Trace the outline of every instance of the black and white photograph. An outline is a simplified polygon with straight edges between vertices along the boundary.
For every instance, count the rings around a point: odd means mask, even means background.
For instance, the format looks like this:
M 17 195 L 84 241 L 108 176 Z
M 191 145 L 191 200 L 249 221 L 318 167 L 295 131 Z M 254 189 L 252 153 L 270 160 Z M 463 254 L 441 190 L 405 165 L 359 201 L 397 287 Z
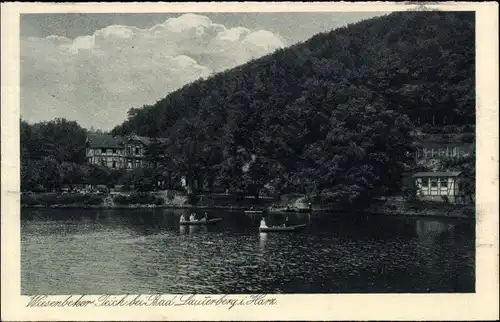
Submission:
M 250 294 L 474 294 L 477 288 L 476 129 L 477 16 L 474 10 L 436 10 L 419 10 L 291 12 L 111 12 L 21 13 L 19 19 L 19 185 L 20 293 L 43 306 L 43 295 L 107 294 L 97 300 L 103 303 L 121 294 L 235 295 Z

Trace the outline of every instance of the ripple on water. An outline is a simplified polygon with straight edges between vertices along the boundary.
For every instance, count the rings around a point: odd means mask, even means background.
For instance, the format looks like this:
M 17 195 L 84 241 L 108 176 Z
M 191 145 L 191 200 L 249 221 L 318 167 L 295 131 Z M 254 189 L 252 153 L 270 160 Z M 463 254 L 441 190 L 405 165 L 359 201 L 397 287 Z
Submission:
M 352 223 L 336 220 L 334 226 L 328 226 L 328 218 L 319 216 L 311 217 L 313 225 L 300 234 L 261 234 L 234 219 L 224 221 L 223 225 L 194 230 L 179 231 L 177 219 L 166 213 L 161 227 L 151 227 L 151 220 L 136 220 L 141 213 L 136 211 L 131 217 L 110 214 L 104 219 L 84 220 L 78 219 L 61 221 L 32 218 L 22 222 L 21 254 L 22 292 L 67 294 L 82 293 L 157 293 L 320 292 L 383 291 L 453 290 L 460 286 L 462 291 L 473 290 L 474 262 L 474 234 L 443 235 L 438 238 L 428 233 L 421 238 L 415 233 L 395 230 L 393 235 L 373 232 L 368 237 Z M 314 225 L 314 220 L 321 220 L 322 225 Z M 236 215 L 220 213 L 220 217 Z

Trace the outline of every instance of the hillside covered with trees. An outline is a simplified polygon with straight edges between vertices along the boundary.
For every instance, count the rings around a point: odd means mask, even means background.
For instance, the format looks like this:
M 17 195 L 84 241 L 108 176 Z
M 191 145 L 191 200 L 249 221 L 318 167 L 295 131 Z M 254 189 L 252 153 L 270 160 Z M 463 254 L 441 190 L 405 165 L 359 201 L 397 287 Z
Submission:
M 475 64 L 474 13 L 462 12 L 402 12 L 368 20 L 326 33 L 318 34 L 309 40 L 204 80 L 199 80 L 172 93 L 153 105 L 130 110 L 128 119 L 112 131 L 116 134 L 136 133 L 140 135 L 169 138 L 169 142 L 163 147 L 171 157 L 163 166 L 186 174 L 191 186 L 213 185 L 255 192 L 265 186 L 272 190 L 320 194 L 336 201 L 349 203 L 398 190 L 400 173 L 412 165 L 412 133 L 415 129 L 427 130 L 445 126 L 460 129 L 475 123 Z
M 135 173 L 119 173 L 84 164 L 84 142 L 87 131 L 74 122 L 59 120 L 31 125 L 21 120 L 22 185 L 27 188 L 41 183 L 46 186 L 84 182 L 97 184 L 153 182 L 151 177 L 168 173 L 169 181 L 176 182 L 183 175 L 192 191 L 215 188 L 257 195 L 264 189 L 273 194 L 296 192 L 319 196 L 331 201 L 346 204 L 359 204 L 381 195 L 389 195 L 400 191 L 401 173 L 413 167 L 415 132 L 437 133 L 443 130 L 448 134 L 473 130 L 475 122 L 475 67 L 474 12 L 402 12 L 368 20 L 326 33 L 318 34 L 309 40 L 208 78 L 189 84 L 165 97 L 154 105 L 130 109 L 127 120 L 113 129 L 112 133 L 118 135 L 137 134 L 154 138 L 146 156 L 157 165 L 155 169 L 140 169 Z M 166 144 L 154 139 L 159 137 L 167 138 Z

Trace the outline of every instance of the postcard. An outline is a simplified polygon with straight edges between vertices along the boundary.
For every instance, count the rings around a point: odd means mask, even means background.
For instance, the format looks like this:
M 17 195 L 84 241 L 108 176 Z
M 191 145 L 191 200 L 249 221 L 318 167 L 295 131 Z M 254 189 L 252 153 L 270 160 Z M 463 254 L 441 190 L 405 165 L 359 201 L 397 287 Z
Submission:
M 190 3 L 2 3 L 1 155 L 2 229 L 2 321 L 202 320 L 498 320 L 498 5 L 494 3 L 414 3 L 196 2 Z

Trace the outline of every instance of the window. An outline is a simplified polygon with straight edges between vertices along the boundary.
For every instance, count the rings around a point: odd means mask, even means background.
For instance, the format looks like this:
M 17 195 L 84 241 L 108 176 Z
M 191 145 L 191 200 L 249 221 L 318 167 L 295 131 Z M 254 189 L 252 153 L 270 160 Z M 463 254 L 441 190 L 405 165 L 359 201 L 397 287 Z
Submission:
M 135 147 L 135 154 L 139 154 L 139 147 Z
M 448 184 L 448 182 L 447 178 L 442 178 L 440 182 L 441 189 L 442 188 L 447 188 Z
M 431 187 L 433 188 L 437 188 L 437 180 L 433 179 L 431 181 Z
M 424 177 L 421 181 L 421 185 L 422 187 L 426 187 L 427 189 L 428 185 L 428 180 L 425 178 Z
M 105 148 L 101 148 L 101 153 L 106 153 L 106 149 Z
M 116 149 L 112 149 L 112 153 L 115 154 L 116 154 Z
M 116 168 L 116 161 L 113 161 L 112 164 L 112 168 Z

